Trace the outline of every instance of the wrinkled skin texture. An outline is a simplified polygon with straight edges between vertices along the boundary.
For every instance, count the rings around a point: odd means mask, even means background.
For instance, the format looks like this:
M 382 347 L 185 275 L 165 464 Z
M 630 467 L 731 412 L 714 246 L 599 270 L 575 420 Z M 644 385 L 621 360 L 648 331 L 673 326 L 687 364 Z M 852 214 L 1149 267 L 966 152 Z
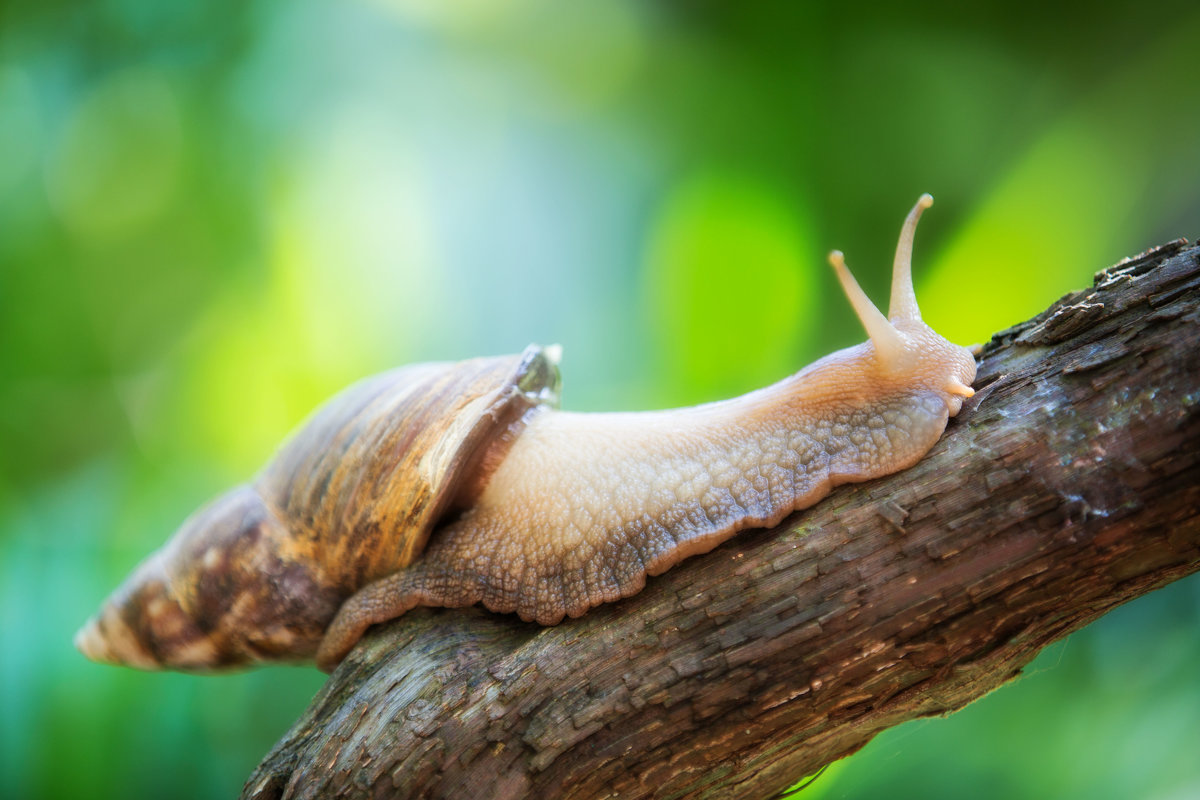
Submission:
M 575 414 L 544 409 L 533 413 L 476 504 L 453 523 L 436 532 L 420 561 L 366 588 L 344 605 L 323 644 L 317 663 L 331 669 L 369 625 L 390 619 L 417 605 L 460 606 L 476 604 L 548 625 L 641 590 L 647 576 L 661 573 L 688 556 L 708 551 L 741 529 L 774 525 L 790 512 L 819 502 L 836 485 L 880 477 L 914 464 L 940 438 L 949 417 L 959 411 L 963 397 L 941 388 L 950 377 L 969 387 L 976 365 L 969 351 L 941 340 L 942 354 L 918 360 L 927 377 L 883 375 L 871 343 L 834 353 L 783 382 L 732 401 L 669 412 L 626 414 Z

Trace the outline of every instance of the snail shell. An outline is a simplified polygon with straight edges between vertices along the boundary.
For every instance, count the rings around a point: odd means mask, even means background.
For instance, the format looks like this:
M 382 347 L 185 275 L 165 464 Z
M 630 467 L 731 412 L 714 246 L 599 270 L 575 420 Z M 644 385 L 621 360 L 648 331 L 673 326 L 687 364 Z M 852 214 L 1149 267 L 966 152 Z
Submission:
M 146 668 L 209 669 L 258 661 L 311 659 L 337 609 L 357 588 L 408 565 L 420 554 L 437 519 L 468 503 L 531 407 L 557 401 L 557 353 L 532 346 L 520 355 L 408 366 L 358 382 L 326 403 L 290 438 L 255 479 L 224 494 L 189 517 L 166 545 L 143 562 L 75 638 L 79 649 L 94 660 Z

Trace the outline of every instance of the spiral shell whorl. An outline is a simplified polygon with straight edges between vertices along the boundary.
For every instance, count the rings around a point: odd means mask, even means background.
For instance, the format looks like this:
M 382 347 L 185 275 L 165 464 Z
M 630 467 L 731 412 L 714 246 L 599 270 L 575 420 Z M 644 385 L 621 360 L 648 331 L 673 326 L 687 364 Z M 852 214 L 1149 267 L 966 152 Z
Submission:
M 451 510 L 463 491 L 486 482 L 479 470 L 492 469 L 503 454 L 495 449 L 518 434 L 525 414 L 535 406 L 555 401 L 558 377 L 554 354 L 533 346 L 520 355 L 405 367 L 355 384 L 324 405 L 289 439 L 253 482 L 226 493 L 191 516 L 166 545 L 141 564 L 76 636 L 77 648 L 94 660 L 146 668 L 209 669 L 268 660 L 310 659 L 340 604 L 367 582 L 408 565 L 420 554 L 434 525 Z

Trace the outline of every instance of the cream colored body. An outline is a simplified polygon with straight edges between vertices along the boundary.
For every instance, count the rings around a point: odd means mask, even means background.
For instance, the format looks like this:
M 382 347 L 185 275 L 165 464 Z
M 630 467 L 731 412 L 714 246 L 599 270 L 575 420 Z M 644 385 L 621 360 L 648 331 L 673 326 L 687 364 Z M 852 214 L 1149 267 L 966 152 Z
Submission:
M 674 531 L 687 514 L 699 509 L 713 530 L 698 530 L 643 566 L 650 575 L 658 574 L 688 555 L 710 549 L 736 530 L 772 524 L 792 510 L 810 505 L 839 483 L 866 480 L 904 468 L 917 461 L 940 436 L 949 415 L 958 411 L 962 397 L 933 390 L 909 394 L 864 413 L 859 405 L 846 399 L 846 380 L 865 377 L 858 362 L 873 355 L 864 347 L 837 353 L 798 375 L 739 400 L 668 412 L 615 414 L 580 414 L 543 410 L 532 418 L 472 509 L 438 536 L 448 544 L 462 538 L 467 528 L 482 546 L 496 549 L 496 560 L 517 570 L 543 561 L 542 551 L 552 551 L 564 567 L 583 566 L 630 520 L 653 520 Z M 553 623 L 557 619 L 536 617 L 540 623 Z M 587 608 L 566 608 L 575 616 Z M 877 391 L 885 382 L 872 380 Z

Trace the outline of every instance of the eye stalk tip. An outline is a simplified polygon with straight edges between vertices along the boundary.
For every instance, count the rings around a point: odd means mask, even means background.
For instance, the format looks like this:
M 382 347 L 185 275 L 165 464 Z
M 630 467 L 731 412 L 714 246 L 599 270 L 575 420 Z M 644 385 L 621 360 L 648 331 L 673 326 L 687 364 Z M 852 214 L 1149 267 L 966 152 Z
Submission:
M 917 204 L 910 211 L 903 224 L 893 263 L 893 277 L 891 298 L 888 315 L 890 319 L 914 322 L 920 322 L 921 318 L 912 281 L 911 265 L 913 241 L 917 224 L 923 211 L 934 203 L 931 194 L 925 193 L 918 198 Z

